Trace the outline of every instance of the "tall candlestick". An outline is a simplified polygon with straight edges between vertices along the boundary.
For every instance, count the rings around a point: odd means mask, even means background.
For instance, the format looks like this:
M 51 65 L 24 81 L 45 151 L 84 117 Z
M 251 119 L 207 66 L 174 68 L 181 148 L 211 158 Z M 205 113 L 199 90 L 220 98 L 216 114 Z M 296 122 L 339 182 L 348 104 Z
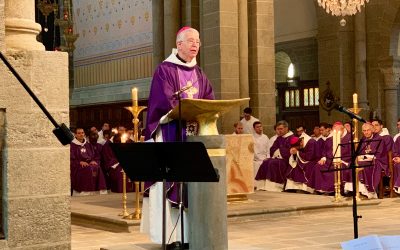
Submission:
M 341 141 L 341 132 L 339 129 L 337 132 L 337 147 L 336 156 L 338 160 L 336 161 L 340 163 L 341 161 L 341 149 L 340 145 Z
M 132 88 L 132 102 L 133 106 L 138 106 L 138 93 L 137 88 Z
M 353 104 L 357 104 L 358 102 L 358 96 L 355 92 L 353 95 Z

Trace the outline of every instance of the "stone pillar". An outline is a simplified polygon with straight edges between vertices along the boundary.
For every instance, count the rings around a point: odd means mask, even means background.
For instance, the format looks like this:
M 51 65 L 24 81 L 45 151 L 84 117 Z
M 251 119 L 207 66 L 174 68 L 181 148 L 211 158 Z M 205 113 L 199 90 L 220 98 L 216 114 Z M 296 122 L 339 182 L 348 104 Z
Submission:
M 35 9 L 34 7 L 35 1 L 29 0 L 21 0 L 17 1 L 11 0 L 5 0 L 5 41 L 7 49 L 24 50 L 45 50 L 44 45 L 37 41 L 36 36 L 41 32 L 41 26 L 35 22 Z
M 249 66 L 248 61 L 249 54 L 248 45 L 248 16 L 247 1 L 238 0 L 238 6 L 239 38 L 239 80 L 240 98 L 244 98 L 249 97 L 249 74 L 248 70 Z M 249 105 L 249 103 L 240 107 L 242 110 Z
M 5 35 L 5 23 L 4 6 L 4 0 L 0 0 L 0 51 L 4 51 L 5 47 L 5 43 L 4 39 Z
M 200 136 L 188 137 L 188 141 L 199 141 L 203 142 L 207 150 L 214 168 L 217 168 L 220 176 L 219 182 L 211 183 L 201 182 L 197 182 L 188 183 L 189 211 L 188 215 L 189 227 L 189 243 L 190 249 L 224 250 L 228 248 L 227 225 L 227 219 L 226 168 L 225 157 L 226 159 L 225 144 L 225 139 L 223 135 L 217 136 Z
M 234 99 L 239 98 L 239 44 L 238 39 L 239 35 L 238 22 L 238 5 L 237 1 L 227 0 L 206 0 L 201 2 L 202 6 L 202 44 L 202 67 L 212 83 L 216 99 Z M 232 109 L 229 113 L 223 115 L 219 122 L 220 133 L 232 133 L 234 122 L 238 121 L 240 113 L 240 107 Z
M 169 56 L 171 54 L 172 48 L 176 48 L 176 34 L 179 29 L 180 29 L 181 23 L 181 19 L 180 0 L 165 0 L 164 3 L 164 54 L 165 58 Z
M 53 134 L 53 126 L 20 84 L 4 65 L 0 62 L 0 110 L 7 110 L 1 114 L 6 121 L 4 130 L 5 136 L 0 136 L 5 142 L 1 170 L 3 175 L 2 186 L 3 194 L 2 198 L 3 220 L 5 239 L 0 241 L 0 249 L 71 249 L 70 222 L 70 182 L 69 147 L 63 147 Z M 68 54 L 63 52 L 46 52 L 43 45 L 37 42 L 35 38 L 40 29 L 39 25 L 34 23 L 34 1 L 28 0 L 15 1 L 5 0 L 5 33 L 1 34 L 2 29 L 0 25 L 0 41 L 5 41 L 5 55 L 17 71 L 58 122 L 68 123 L 69 114 L 68 73 Z M 4 2 L 0 0 L 0 7 Z M 4 20 L 0 17 L 0 24 Z
M 248 0 L 249 26 L 249 85 L 250 105 L 253 109 L 256 117 L 260 119 L 264 125 L 265 131 L 268 134 L 273 134 L 273 126 L 275 123 L 276 117 L 275 88 L 275 79 L 274 26 L 274 11 L 273 0 Z
M 164 59 L 164 6 L 163 1 L 152 1 L 152 15 L 153 21 L 152 26 L 153 32 L 153 68 L 155 69 Z
M 182 3 L 182 26 L 189 26 L 197 30 L 200 30 L 200 15 L 199 4 L 199 0 L 183 0 Z
M 385 125 L 388 129 L 391 135 L 397 134 L 397 128 L 396 126 L 398 118 L 398 94 L 399 84 L 398 80 L 400 75 L 400 61 L 396 61 L 391 57 L 381 60 L 379 64 L 381 68 L 381 73 L 383 74 L 384 84 L 384 109 L 382 113 L 386 115 L 383 117 Z
M 359 107 L 363 109 L 361 115 L 365 117 L 368 112 L 367 88 L 366 67 L 366 32 L 365 15 L 365 11 L 362 11 L 356 15 L 355 14 L 354 21 L 355 47 L 355 91 L 358 95 Z

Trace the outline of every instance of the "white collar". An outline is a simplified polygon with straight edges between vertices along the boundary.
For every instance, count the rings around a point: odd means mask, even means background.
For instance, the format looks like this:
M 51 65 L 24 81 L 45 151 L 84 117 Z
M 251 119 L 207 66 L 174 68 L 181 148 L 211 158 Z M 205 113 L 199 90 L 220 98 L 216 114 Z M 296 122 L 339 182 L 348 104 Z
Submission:
M 172 52 L 169 57 L 164 60 L 164 62 L 170 62 L 177 65 L 185 66 L 191 68 L 197 65 L 196 57 L 191 60 L 193 61 L 186 63 L 183 62 L 177 58 L 178 51 L 175 47 L 174 49 L 173 47 Z
M 389 135 L 389 132 L 387 128 L 383 128 L 380 134 L 378 135 L 383 136 Z
M 79 146 L 83 146 L 87 143 L 86 138 L 84 138 L 84 142 L 82 142 L 78 141 L 75 137 L 72 142 L 73 143 Z
M 303 138 L 303 147 L 304 147 L 306 146 L 308 142 L 311 138 L 309 135 L 303 132 L 300 137 L 301 138 Z
M 281 137 L 286 138 L 294 134 L 292 133 L 294 132 L 290 131 Z

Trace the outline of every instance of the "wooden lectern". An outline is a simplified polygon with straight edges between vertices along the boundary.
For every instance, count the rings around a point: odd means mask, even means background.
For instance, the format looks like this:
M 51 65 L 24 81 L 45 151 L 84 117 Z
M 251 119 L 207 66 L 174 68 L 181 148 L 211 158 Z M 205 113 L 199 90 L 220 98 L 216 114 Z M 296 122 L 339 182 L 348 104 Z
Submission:
M 218 135 L 217 120 L 222 114 L 226 113 L 235 107 L 246 104 L 251 98 L 241 98 L 243 99 L 223 100 L 217 100 L 195 99 L 181 99 L 181 119 L 188 121 L 195 121 L 199 123 L 199 129 L 198 134 L 199 136 L 214 135 Z M 170 112 L 168 115 L 169 118 L 177 120 L 179 119 L 179 105 L 177 105 Z
M 186 141 L 200 141 L 206 146 L 208 154 L 214 167 L 218 170 L 220 178 L 218 183 L 192 182 L 188 182 L 188 195 L 189 211 L 188 215 L 189 233 L 189 243 L 190 249 L 228 249 L 227 228 L 227 208 L 226 163 L 225 136 L 218 135 L 217 120 L 220 116 L 229 111 L 233 108 L 248 103 L 249 97 L 244 99 L 224 100 L 184 99 L 183 99 L 180 106 L 181 112 L 181 116 L 179 119 L 179 106 L 177 106 L 167 115 L 170 119 L 191 121 L 195 121 L 199 123 L 198 136 L 189 136 Z

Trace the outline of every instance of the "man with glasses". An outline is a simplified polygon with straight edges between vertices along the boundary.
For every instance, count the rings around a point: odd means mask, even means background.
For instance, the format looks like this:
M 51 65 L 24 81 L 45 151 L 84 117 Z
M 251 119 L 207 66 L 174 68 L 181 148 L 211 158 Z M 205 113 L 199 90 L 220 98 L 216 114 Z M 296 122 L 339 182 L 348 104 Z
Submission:
M 182 135 L 181 139 L 186 140 L 186 127 L 192 128 L 193 124 L 183 126 L 182 131 L 178 131 L 178 120 L 168 120 L 166 114 L 178 104 L 178 99 L 176 93 L 181 90 L 181 98 L 200 99 L 214 99 L 214 95 L 211 84 L 207 77 L 197 64 L 196 57 L 199 51 L 201 44 L 198 31 L 190 27 L 183 27 L 177 32 L 176 43 L 177 48 L 172 51 L 171 55 L 160 64 L 156 69 L 152 80 L 148 102 L 148 106 L 146 136 L 147 140 L 152 139 L 158 142 L 176 141 L 180 132 Z M 161 243 L 162 235 L 161 220 L 162 222 L 162 183 L 146 183 L 146 191 L 148 198 L 143 198 L 143 213 L 141 227 L 141 231 L 149 234 L 152 241 L 157 243 Z M 167 205 L 167 235 L 171 235 L 171 242 L 180 240 L 180 227 L 178 226 L 176 230 L 172 232 L 173 226 L 169 226 L 176 223 L 179 215 L 179 210 L 175 209 L 171 204 L 177 204 L 176 197 L 179 197 L 177 185 L 170 183 L 167 195 L 169 201 Z M 188 239 L 185 232 L 185 239 Z

